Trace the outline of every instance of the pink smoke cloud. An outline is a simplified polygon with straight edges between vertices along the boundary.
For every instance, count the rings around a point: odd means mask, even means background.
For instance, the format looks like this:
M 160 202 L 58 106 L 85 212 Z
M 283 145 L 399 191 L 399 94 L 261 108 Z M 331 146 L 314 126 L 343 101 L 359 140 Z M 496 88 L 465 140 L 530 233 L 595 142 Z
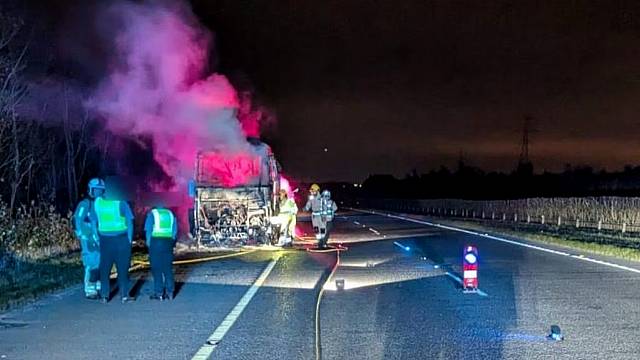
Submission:
M 194 174 L 194 166 L 197 153 L 201 150 L 214 150 L 220 154 L 220 163 L 208 169 L 218 175 L 226 186 L 234 186 L 253 175 L 252 165 L 257 155 L 246 140 L 246 135 L 257 136 L 265 116 L 260 109 L 253 109 L 249 97 L 243 96 L 240 100 L 235 89 L 222 74 L 206 74 L 212 35 L 198 23 L 186 5 L 127 2 L 118 2 L 107 9 L 105 16 L 118 26 L 118 32 L 114 40 L 115 50 L 110 73 L 100 83 L 86 103 L 87 107 L 103 117 L 109 130 L 121 136 L 143 136 L 152 138 L 155 159 L 165 173 L 173 177 L 176 185 L 182 187 Z

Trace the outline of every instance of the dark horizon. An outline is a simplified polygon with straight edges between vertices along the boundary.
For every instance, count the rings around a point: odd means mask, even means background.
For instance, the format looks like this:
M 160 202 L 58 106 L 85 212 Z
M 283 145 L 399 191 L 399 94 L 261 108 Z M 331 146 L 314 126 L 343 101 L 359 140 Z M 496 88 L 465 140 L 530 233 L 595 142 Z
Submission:
M 360 181 L 371 174 L 388 173 L 401 176 L 414 168 L 423 173 L 444 166 L 453 168 L 462 152 L 467 162 L 489 171 L 511 171 L 518 163 L 524 117 L 531 116 L 530 157 L 537 171 L 562 171 L 567 163 L 614 171 L 640 160 L 640 147 L 637 140 L 640 90 L 640 51 L 640 4 L 623 1 L 609 3 L 590 1 L 577 3 L 521 1 L 482 2 L 408 1 L 398 4 L 383 2 L 373 5 L 361 0 L 316 2 L 263 2 L 190 0 L 195 16 L 215 35 L 210 70 L 224 73 L 237 89 L 252 91 L 254 99 L 274 112 L 278 122 L 262 135 L 272 145 L 288 176 L 303 179 Z M 93 44 L 93 9 L 99 1 L 52 0 L 21 3 L 35 25 L 33 54 L 53 56 L 54 70 L 88 82 L 102 75 L 106 66 L 102 49 L 85 45 Z
M 363 1 L 288 4 L 193 0 L 195 13 L 217 33 L 220 65 L 224 71 L 244 73 L 279 114 L 279 132 L 272 137 L 286 167 L 301 175 L 348 180 L 360 180 L 373 173 L 390 173 L 400 176 L 414 168 L 423 173 L 441 166 L 454 167 L 462 150 L 467 162 L 491 171 L 511 171 L 518 163 L 524 118 L 531 116 L 530 157 L 537 171 L 562 171 L 567 162 L 615 171 L 640 159 L 637 137 L 640 90 L 637 66 L 640 62 L 640 4 L 622 1 L 610 2 L 481 2 L 409 1 L 398 4 L 381 2 L 372 7 Z M 315 169 L 315 162 L 327 162 L 321 171 Z M 319 134 L 316 139 L 307 139 L 313 133 Z

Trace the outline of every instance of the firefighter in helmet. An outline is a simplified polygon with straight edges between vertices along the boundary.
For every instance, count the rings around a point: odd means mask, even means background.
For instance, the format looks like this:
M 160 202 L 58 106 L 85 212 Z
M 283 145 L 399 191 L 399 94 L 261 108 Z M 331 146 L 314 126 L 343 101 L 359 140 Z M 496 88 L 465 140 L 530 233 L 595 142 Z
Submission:
M 74 213 L 74 225 L 75 233 L 81 245 L 81 256 L 84 268 L 84 292 L 87 299 L 98 299 L 101 284 L 99 278 L 100 250 L 97 230 L 91 221 L 90 215 L 94 208 L 95 199 L 103 194 L 105 190 L 105 181 L 99 178 L 92 178 L 88 184 L 88 197 L 79 202 Z
M 311 215 L 312 225 L 314 230 L 315 236 L 318 241 L 319 246 L 322 245 L 322 240 L 325 234 L 326 225 L 323 219 L 322 212 L 322 206 L 320 192 L 320 187 L 316 184 L 312 184 L 309 190 L 309 195 L 308 200 L 304 208 L 305 211 L 311 211 Z
M 287 191 L 283 189 L 279 193 L 279 222 L 281 226 L 281 236 L 278 245 L 283 246 L 291 244 L 294 237 L 295 237 L 296 215 L 298 211 L 297 205 L 293 199 L 289 198 Z
M 334 217 L 337 210 L 337 206 L 335 202 L 331 199 L 331 194 L 329 190 L 324 190 L 321 195 L 321 210 L 322 214 L 321 218 L 321 222 L 324 226 L 324 236 L 320 239 L 319 243 L 319 247 L 324 248 L 327 246 L 331 230 L 332 230 Z

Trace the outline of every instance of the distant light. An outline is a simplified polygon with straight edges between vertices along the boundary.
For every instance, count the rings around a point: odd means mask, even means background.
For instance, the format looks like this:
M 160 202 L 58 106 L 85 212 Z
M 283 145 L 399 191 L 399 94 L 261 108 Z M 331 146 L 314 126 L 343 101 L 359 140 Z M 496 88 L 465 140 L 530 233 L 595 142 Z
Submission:
M 328 152 L 328 148 L 325 147 L 324 150 L 324 152 Z
M 358 187 L 358 184 L 356 183 L 353 184 L 354 187 Z
M 423 255 L 422 260 L 427 260 L 427 257 L 424 257 Z
M 410 251 L 412 249 L 408 246 L 406 246 L 405 249 L 406 251 Z
M 470 264 L 474 264 L 477 260 L 476 256 L 472 253 L 467 253 L 465 256 L 465 260 Z
M 472 246 L 468 246 L 467 251 L 469 252 L 473 251 L 473 247 Z
M 434 269 L 436 269 L 440 268 L 440 266 L 436 264 L 435 266 L 434 264 Z
M 340 291 L 345 289 L 345 280 L 343 279 L 338 279 L 335 281 L 336 287 L 336 289 Z

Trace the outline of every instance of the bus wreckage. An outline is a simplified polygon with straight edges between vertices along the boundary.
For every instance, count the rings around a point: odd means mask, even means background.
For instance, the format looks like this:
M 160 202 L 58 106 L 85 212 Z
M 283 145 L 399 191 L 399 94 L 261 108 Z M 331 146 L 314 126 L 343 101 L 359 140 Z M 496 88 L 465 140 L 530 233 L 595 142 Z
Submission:
M 190 185 L 189 192 L 194 201 L 193 210 L 190 215 L 191 219 L 192 233 L 199 246 L 236 247 L 247 245 L 272 244 L 279 238 L 279 226 L 272 223 L 271 219 L 278 211 L 278 193 L 280 189 L 280 168 L 269 146 L 256 138 L 248 138 L 251 152 L 229 157 L 214 151 L 201 151 L 197 157 L 194 178 Z

